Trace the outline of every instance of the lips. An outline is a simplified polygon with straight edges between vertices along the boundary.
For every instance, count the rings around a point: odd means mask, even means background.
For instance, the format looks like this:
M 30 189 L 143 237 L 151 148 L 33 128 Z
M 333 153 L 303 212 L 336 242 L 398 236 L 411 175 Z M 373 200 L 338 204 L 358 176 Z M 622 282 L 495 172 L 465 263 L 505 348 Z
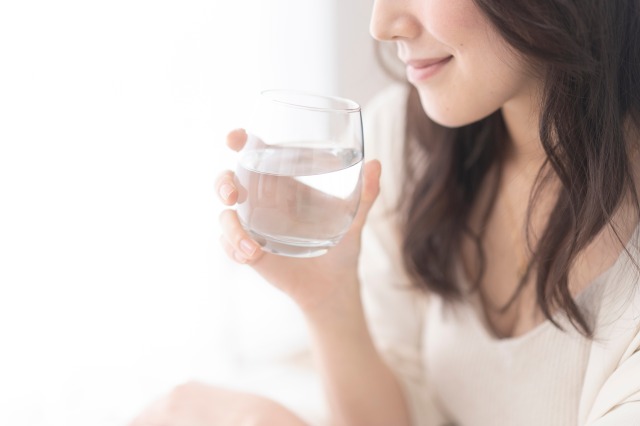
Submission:
M 405 63 L 407 67 L 407 77 L 412 82 L 424 81 L 434 75 L 450 62 L 453 56 L 422 59 L 406 60 Z

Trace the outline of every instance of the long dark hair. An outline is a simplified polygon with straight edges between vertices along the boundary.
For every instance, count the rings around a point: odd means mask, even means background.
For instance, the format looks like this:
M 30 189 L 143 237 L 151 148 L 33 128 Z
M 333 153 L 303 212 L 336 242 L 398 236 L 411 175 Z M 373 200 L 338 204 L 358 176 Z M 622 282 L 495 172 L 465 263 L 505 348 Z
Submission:
M 565 311 L 573 325 L 585 335 L 592 335 L 587 321 L 568 289 L 569 270 L 576 257 L 611 220 L 614 213 L 629 193 L 638 207 L 638 199 L 630 165 L 630 145 L 626 139 L 625 128 L 640 129 L 640 0 L 475 0 L 476 4 L 513 49 L 526 57 L 537 69 L 544 70 L 544 91 L 541 110 L 539 134 L 547 159 L 543 168 L 555 175 L 561 187 L 559 195 L 544 230 L 532 250 L 528 271 L 519 288 L 525 285 L 526 279 L 534 270 L 538 306 L 551 322 L 554 309 Z M 410 196 L 406 198 L 403 250 L 407 269 L 415 277 L 418 286 L 441 295 L 448 300 L 459 298 L 463 293 L 454 280 L 455 260 L 451 253 L 460 253 L 462 236 L 473 238 L 482 269 L 475 282 L 480 283 L 484 261 L 482 245 L 483 235 L 474 234 L 468 227 L 469 212 L 474 205 L 480 186 L 484 184 L 494 188 L 491 199 L 495 200 L 499 175 L 490 171 L 500 169 L 506 150 L 506 129 L 499 111 L 475 123 L 456 129 L 445 128 L 428 119 L 422 110 L 416 91 L 412 90 L 408 99 L 406 167 Z M 486 224 L 494 202 L 490 202 L 483 215 Z M 428 166 L 415 162 L 415 158 L 428 158 Z M 540 171 L 537 188 L 543 179 Z M 530 200 L 529 213 L 535 197 Z

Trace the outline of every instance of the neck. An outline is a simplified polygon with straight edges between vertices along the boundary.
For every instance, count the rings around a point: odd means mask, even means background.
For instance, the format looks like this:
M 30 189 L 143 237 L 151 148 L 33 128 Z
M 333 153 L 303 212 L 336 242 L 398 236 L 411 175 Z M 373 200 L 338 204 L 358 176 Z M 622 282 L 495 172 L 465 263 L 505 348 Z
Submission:
M 546 157 L 539 135 L 540 95 L 538 89 L 531 87 L 525 90 L 518 96 L 512 99 L 505 104 L 502 109 L 503 116 L 509 137 L 510 145 L 507 154 L 506 162 L 517 168 L 522 170 L 527 169 L 534 165 L 540 166 Z
M 546 181 L 545 190 L 537 194 L 534 207 L 529 205 L 532 193 L 539 172 L 547 157 L 542 145 L 539 134 L 540 122 L 540 94 L 532 87 L 513 98 L 503 106 L 502 112 L 508 135 L 508 146 L 505 160 L 502 166 L 502 181 L 497 199 L 501 200 L 508 216 L 513 235 L 517 236 L 518 241 L 514 241 L 514 247 L 524 247 L 529 239 L 535 247 L 535 235 L 540 235 L 546 226 L 549 215 L 552 210 L 556 200 L 557 188 L 553 181 Z M 529 254 L 525 248 L 515 248 L 523 253 L 521 257 L 528 259 Z M 533 233 L 525 236 L 529 230 Z M 522 262 L 525 267 L 527 262 Z

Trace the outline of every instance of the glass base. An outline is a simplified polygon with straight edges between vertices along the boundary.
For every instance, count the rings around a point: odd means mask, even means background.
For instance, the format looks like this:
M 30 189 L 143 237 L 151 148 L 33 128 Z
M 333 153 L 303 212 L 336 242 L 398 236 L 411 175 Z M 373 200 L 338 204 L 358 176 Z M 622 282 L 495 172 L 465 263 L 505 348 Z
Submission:
M 294 238 L 283 238 L 277 239 L 256 233 L 248 229 L 249 235 L 260 244 L 263 250 L 270 253 L 283 256 L 299 258 L 306 258 L 317 257 L 323 255 L 338 242 L 339 238 L 332 240 L 306 240 Z

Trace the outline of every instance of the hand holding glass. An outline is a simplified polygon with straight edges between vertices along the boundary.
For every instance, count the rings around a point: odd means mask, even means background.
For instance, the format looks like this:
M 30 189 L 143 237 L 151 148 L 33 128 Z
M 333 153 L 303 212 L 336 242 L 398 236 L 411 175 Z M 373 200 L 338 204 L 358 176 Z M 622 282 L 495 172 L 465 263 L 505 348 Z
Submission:
M 350 227 L 359 204 L 362 183 L 363 137 L 360 107 L 355 102 L 345 99 L 284 90 L 269 90 L 261 93 L 253 114 L 253 123 L 248 129 L 248 139 L 240 153 L 236 175 L 236 184 L 239 191 L 237 213 L 243 227 L 267 252 L 294 257 L 311 257 L 324 254 L 331 247 L 337 244 Z

